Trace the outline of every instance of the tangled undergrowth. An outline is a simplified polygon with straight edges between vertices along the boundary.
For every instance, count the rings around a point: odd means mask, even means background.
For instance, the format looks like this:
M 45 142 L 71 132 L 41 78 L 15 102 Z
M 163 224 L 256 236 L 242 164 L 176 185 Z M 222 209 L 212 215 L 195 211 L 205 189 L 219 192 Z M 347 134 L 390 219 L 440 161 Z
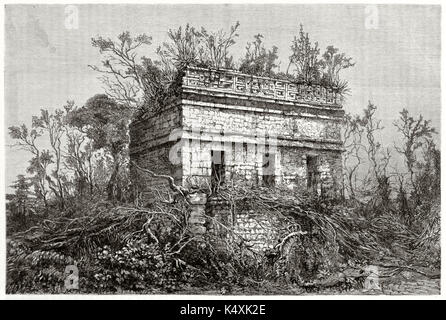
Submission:
M 70 292 L 65 285 L 67 266 L 74 265 L 79 271 L 79 293 L 114 293 L 127 292 L 160 293 L 184 292 L 188 288 L 204 288 L 221 292 L 230 292 L 233 287 L 249 289 L 262 287 L 266 284 L 292 283 L 309 290 L 317 290 L 321 287 L 332 286 L 340 290 L 360 286 L 364 276 L 360 271 L 364 265 L 375 264 L 385 267 L 391 273 L 411 270 L 433 277 L 439 268 L 439 221 L 436 210 L 430 213 L 418 234 L 411 230 L 391 211 L 368 219 L 361 216 L 362 206 L 348 207 L 341 201 L 300 196 L 281 190 L 266 192 L 260 188 L 254 189 L 244 188 L 220 190 L 220 196 L 230 202 L 235 212 L 249 208 L 260 214 L 273 217 L 280 222 L 277 232 L 280 239 L 274 248 L 261 253 L 251 250 L 247 242 L 230 236 L 223 239 L 210 233 L 203 236 L 197 236 L 190 233 L 188 223 L 189 205 L 185 197 L 177 198 L 176 202 L 155 201 L 148 208 L 128 207 L 112 207 L 106 204 L 87 211 L 81 217 L 46 220 L 27 231 L 15 234 L 8 242 L 7 293 L 53 293 Z
M 408 226 L 405 221 L 392 206 L 373 214 L 376 209 L 365 204 L 357 203 L 352 205 L 338 199 L 316 198 L 310 195 L 298 195 L 286 189 L 279 189 L 245 188 L 227 188 L 219 190 L 222 197 L 232 203 L 232 207 L 242 211 L 248 208 L 261 216 L 272 217 L 272 223 L 276 225 L 281 241 L 277 247 L 280 256 L 292 261 L 287 272 L 298 274 L 297 283 L 304 284 L 315 279 L 347 270 L 356 275 L 355 270 L 362 269 L 365 265 L 372 264 L 381 266 L 387 274 L 396 274 L 400 272 L 410 270 L 429 277 L 435 278 L 439 276 L 440 262 L 440 206 L 439 202 L 428 212 L 420 212 L 415 227 Z M 290 242 L 287 253 L 285 249 L 287 241 Z

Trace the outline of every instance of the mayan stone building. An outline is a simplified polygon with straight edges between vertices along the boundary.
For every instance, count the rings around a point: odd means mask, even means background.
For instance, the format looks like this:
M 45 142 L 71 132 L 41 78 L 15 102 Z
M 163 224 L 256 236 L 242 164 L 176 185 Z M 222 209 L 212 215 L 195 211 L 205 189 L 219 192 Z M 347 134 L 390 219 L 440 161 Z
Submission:
M 174 177 L 176 183 L 186 186 L 206 186 L 210 188 L 239 179 L 257 185 L 281 185 L 297 191 L 306 190 L 320 194 L 340 194 L 342 190 L 342 144 L 340 132 L 344 112 L 340 102 L 340 96 L 331 89 L 315 85 L 311 86 L 274 79 L 248 75 L 232 70 L 215 70 L 189 67 L 185 72 L 180 91 L 161 112 L 154 115 L 143 115 L 133 121 L 130 127 L 131 142 L 130 155 L 132 161 L 159 174 L 166 174 Z M 138 191 L 142 197 L 150 198 L 150 192 L 166 183 L 165 179 L 145 177 L 137 173 Z M 256 223 L 248 212 L 240 214 L 230 223 L 251 238 Z M 223 210 L 224 205 L 214 199 L 205 199 L 197 195 L 195 200 L 198 206 L 212 206 L 215 212 Z M 264 239 L 266 235 L 259 236 L 255 237 Z M 265 240 L 258 240 L 260 246 Z

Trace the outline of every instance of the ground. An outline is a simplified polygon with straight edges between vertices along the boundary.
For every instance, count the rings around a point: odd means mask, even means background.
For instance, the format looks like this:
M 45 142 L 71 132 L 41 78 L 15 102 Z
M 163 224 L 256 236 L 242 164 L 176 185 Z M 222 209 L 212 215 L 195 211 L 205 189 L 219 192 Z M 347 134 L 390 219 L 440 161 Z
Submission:
M 288 295 L 319 295 L 408 295 L 440 295 L 440 279 L 429 279 L 425 277 L 411 274 L 410 279 L 404 279 L 404 277 L 400 277 L 382 280 L 382 290 L 374 290 L 368 291 L 361 289 L 341 290 L 337 288 L 331 288 L 315 291 L 308 291 L 296 285 L 288 284 L 288 285 L 266 282 L 261 285 L 255 286 L 250 286 L 249 288 L 235 287 L 229 288 L 223 287 L 219 290 L 217 289 L 211 290 L 204 288 L 188 288 L 174 293 L 176 294 L 189 295 Z M 165 292 L 150 292 L 153 294 L 165 294 Z

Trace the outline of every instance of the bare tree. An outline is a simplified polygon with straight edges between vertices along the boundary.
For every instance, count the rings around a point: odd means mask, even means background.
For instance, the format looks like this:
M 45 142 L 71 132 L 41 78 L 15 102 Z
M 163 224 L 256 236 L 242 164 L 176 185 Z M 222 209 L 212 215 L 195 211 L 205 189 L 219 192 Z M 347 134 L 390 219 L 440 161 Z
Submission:
M 67 132 L 67 148 L 65 156 L 65 166 L 74 173 L 74 177 L 77 193 L 82 197 L 86 191 L 85 188 L 88 187 L 90 197 L 92 197 L 94 192 L 94 168 L 93 159 L 94 151 L 91 142 L 86 135 L 77 129 L 71 127 Z
M 379 181 L 382 177 L 387 175 L 387 169 L 391 156 L 389 148 L 384 148 L 380 142 L 376 140 L 376 134 L 385 128 L 381 124 L 381 120 L 376 120 L 375 113 L 378 108 L 369 101 L 368 107 L 364 110 L 364 114 L 363 119 L 366 138 L 367 143 L 366 148 L 367 156 L 371 164 L 371 169 L 375 181 Z
M 102 37 L 92 38 L 92 46 L 99 48 L 99 52 L 103 55 L 102 66 L 89 65 L 89 67 L 98 72 L 102 75 L 100 79 L 103 83 L 107 94 L 119 103 L 125 104 L 131 107 L 137 107 L 142 103 L 145 91 L 143 76 L 144 69 L 137 59 L 137 49 L 151 44 L 151 38 L 145 34 L 142 34 L 132 38 L 127 30 L 119 35 L 117 41 Z
M 342 134 L 345 150 L 343 158 L 344 175 L 348 185 L 347 186 L 350 198 L 357 199 L 356 191 L 358 188 L 358 170 L 364 162 L 363 159 L 362 154 L 365 150 L 363 143 L 364 128 L 362 119 L 358 115 L 354 116 L 350 114 L 346 114 L 344 118 L 343 135 Z
M 378 108 L 369 101 L 367 108 L 363 110 L 362 116 L 346 115 L 343 136 L 345 149 L 344 160 L 345 175 L 348 184 L 347 188 L 352 198 L 357 199 L 358 192 L 375 196 L 378 192 L 384 201 L 387 201 L 390 191 L 390 185 L 389 176 L 387 170 L 391 157 L 391 153 L 388 148 L 384 148 L 376 138 L 376 134 L 381 131 L 383 127 L 380 120 L 376 120 L 375 113 Z M 365 173 L 360 171 L 367 168 Z
M 48 134 L 50 144 L 53 151 L 55 169 L 52 171 L 52 175 L 46 177 L 49 187 L 57 197 L 59 202 L 59 208 L 64 211 L 65 205 L 65 191 L 64 182 L 65 178 L 61 168 L 63 158 L 62 151 L 62 141 L 65 131 L 65 112 L 62 110 L 57 110 L 52 114 L 48 110 L 42 109 L 40 117 L 34 116 L 33 119 L 33 126 L 41 129 Z M 72 102 L 68 103 L 72 105 Z
M 48 214 L 49 205 L 48 202 L 48 188 L 47 184 L 48 170 L 48 166 L 53 162 L 52 157 L 48 150 L 43 150 L 39 149 L 36 143 L 36 139 L 42 135 L 42 130 L 33 125 L 30 132 L 24 123 L 20 126 L 13 126 L 9 127 L 9 133 L 11 137 L 17 141 L 14 146 L 27 151 L 33 155 L 27 170 L 29 173 L 35 175 L 30 179 L 32 180 L 37 198 L 42 200 L 44 204 L 46 214 Z

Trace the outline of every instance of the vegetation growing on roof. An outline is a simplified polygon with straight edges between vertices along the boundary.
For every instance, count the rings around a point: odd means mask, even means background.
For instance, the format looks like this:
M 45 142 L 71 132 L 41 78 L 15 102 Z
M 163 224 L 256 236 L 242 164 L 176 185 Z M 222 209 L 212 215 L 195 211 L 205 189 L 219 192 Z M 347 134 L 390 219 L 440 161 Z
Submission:
M 92 45 L 98 48 L 103 58 L 101 66 L 92 65 L 91 68 L 99 73 L 107 94 L 118 102 L 127 104 L 135 108 L 141 108 L 146 112 L 155 112 L 160 110 L 171 96 L 176 94 L 184 71 L 189 66 L 219 69 L 234 69 L 248 74 L 283 79 L 297 83 L 316 84 L 331 88 L 342 95 L 349 93 L 348 82 L 340 77 L 341 71 L 354 66 L 352 59 L 330 44 L 322 54 L 317 42 L 312 42 L 308 33 L 304 32 L 302 24 L 291 42 L 288 65 L 285 71 L 280 70 L 279 53 L 276 45 L 267 50 L 264 43 L 264 36 L 260 34 L 255 35 L 253 41 L 247 43 L 244 55 L 237 59 L 232 53 L 231 49 L 236 42 L 240 25 L 238 21 L 227 30 L 209 31 L 202 27 L 198 28 L 188 25 L 167 32 L 169 40 L 156 47 L 155 52 L 157 58 L 153 60 L 142 55 L 152 44 L 152 38 L 145 34 L 132 37 L 128 31 L 119 35 L 116 40 L 100 37 L 92 38 Z

